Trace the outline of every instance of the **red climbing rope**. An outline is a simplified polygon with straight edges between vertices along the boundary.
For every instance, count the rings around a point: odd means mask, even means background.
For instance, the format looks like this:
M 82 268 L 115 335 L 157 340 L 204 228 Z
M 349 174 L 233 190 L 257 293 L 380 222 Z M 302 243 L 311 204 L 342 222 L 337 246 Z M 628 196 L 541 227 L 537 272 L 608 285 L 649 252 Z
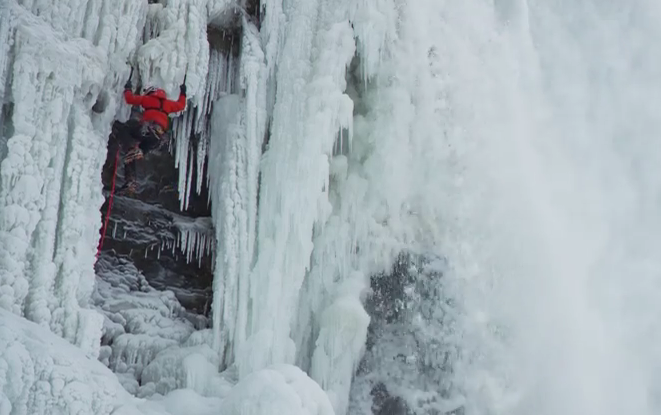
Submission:
M 112 180 L 111 191 L 110 193 L 108 207 L 102 230 L 102 235 L 98 247 L 96 256 L 97 260 L 102 248 L 106 233 L 110 217 L 113 200 L 115 189 L 116 178 L 119 158 L 120 154 L 120 150 L 118 149 L 116 154 L 114 167 Z

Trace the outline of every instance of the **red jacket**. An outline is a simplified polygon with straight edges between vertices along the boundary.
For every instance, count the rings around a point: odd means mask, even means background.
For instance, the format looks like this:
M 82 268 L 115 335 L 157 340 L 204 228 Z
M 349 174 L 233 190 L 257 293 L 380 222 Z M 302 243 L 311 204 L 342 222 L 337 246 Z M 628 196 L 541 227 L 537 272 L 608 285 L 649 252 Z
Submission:
M 125 100 L 128 104 L 142 106 L 145 110 L 142 116 L 142 122 L 153 121 L 157 123 L 166 130 L 169 128 L 169 122 L 168 113 L 183 111 L 186 106 L 186 95 L 180 94 L 179 99 L 175 101 L 168 100 L 164 91 L 158 89 L 155 93 L 147 95 L 135 95 L 128 89 L 124 91 Z

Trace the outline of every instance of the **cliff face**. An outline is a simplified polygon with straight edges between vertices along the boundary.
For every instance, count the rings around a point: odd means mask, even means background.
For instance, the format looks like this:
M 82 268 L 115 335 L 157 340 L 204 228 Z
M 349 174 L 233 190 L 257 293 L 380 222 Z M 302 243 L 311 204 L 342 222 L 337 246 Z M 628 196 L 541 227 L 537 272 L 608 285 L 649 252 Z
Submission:
M 183 305 L 190 310 L 207 315 L 209 310 L 213 275 L 212 269 L 215 244 L 207 194 L 193 195 L 188 209 L 181 212 L 177 195 L 177 172 L 174 166 L 174 158 L 166 151 L 148 154 L 146 158 L 137 162 L 138 188 L 134 195 L 115 194 L 110 211 L 108 226 L 101 250 L 101 255 L 128 257 L 154 288 L 173 290 Z M 116 160 L 116 150 L 111 144 L 102 174 L 106 201 L 100 210 L 105 220 L 108 213 L 110 194 Z M 120 156 L 115 180 L 117 189 L 124 183 L 123 163 Z
M 196 106 L 189 101 L 186 111 L 171 118 L 172 128 L 170 145 L 161 150 L 150 153 L 137 163 L 138 188 L 136 194 L 128 195 L 121 192 L 114 194 L 105 238 L 101 250 L 102 255 L 128 257 L 152 286 L 158 289 L 174 291 L 182 304 L 191 311 L 208 316 L 210 311 L 215 253 L 215 232 L 213 225 L 211 200 L 209 190 L 208 153 L 212 114 L 216 97 L 236 92 L 236 80 L 242 31 L 236 14 L 225 12 L 213 19 L 206 32 L 209 61 L 203 104 Z M 108 145 L 107 157 L 102 172 L 105 202 L 100 211 L 105 221 L 107 215 L 113 178 L 118 189 L 124 184 L 124 167 L 119 141 L 111 135 Z M 142 41 L 147 42 L 159 36 L 158 19 L 150 22 L 149 15 Z M 134 88 L 140 91 L 145 80 L 136 75 L 138 83 Z M 114 121 L 113 130 L 121 134 L 124 129 L 116 128 L 120 121 Z M 96 104 L 102 106 L 104 97 L 100 96 Z M 139 117 L 139 110 L 134 109 L 132 116 Z M 121 155 L 117 164 L 116 159 L 118 149 Z

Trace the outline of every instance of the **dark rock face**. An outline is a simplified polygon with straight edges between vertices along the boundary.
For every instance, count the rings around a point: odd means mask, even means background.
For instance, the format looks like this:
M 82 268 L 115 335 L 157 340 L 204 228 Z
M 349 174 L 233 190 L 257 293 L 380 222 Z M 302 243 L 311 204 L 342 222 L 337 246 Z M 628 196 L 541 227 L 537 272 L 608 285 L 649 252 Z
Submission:
M 411 414 L 407 405 L 403 399 L 397 396 L 391 396 L 386 387 L 383 383 L 377 383 L 370 393 L 373 401 L 372 410 L 375 415 L 407 415 Z
M 208 200 L 208 189 L 204 188 L 202 194 L 198 195 L 192 192 L 189 207 L 186 211 L 180 211 L 177 187 L 178 175 L 172 155 L 167 150 L 157 153 L 149 153 L 144 159 L 137 162 L 138 191 L 131 197 L 115 194 L 108 226 L 102 248 L 107 254 L 129 258 L 154 288 L 173 291 L 182 305 L 190 311 L 206 314 L 210 307 L 214 245 L 214 237 Z M 101 210 L 105 219 L 115 166 L 118 142 L 110 140 L 107 160 L 104 166 L 102 178 L 107 199 Z M 189 231 L 188 242 L 200 242 L 200 246 L 190 252 L 182 248 L 181 234 Z M 124 184 L 123 162 L 120 154 L 115 181 L 116 190 Z M 206 238 L 205 242 L 194 240 Z
M 13 134 L 13 126 L 11 122 L 13 111 L 13 102 L 8 102 L 3 105 L 0 105 L 0 160 L 2 160 L 6 154 L 7 148 L 7 142 L 9 136 L 10 138 Z
M 438 257 L 401 254 L 390 273 L 371 277 L 372 296 L 366 301 L 366 308 L 371 318 L 365 354 L 359 366 L 351 391 L 349 412 L 358 415 L 459 415 L 463 412 L 462 400 L 452 381 L 453 364 L 457 357 L 458 351 L 455 346 L 454 318 L 456 311 L 454 303 L 445 291 L 445 261 Z

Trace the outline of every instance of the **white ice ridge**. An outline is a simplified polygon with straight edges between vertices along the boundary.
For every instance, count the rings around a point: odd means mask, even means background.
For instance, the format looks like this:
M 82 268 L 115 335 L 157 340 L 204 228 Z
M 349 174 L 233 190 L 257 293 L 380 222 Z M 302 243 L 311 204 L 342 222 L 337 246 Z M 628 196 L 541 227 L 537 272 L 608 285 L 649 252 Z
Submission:
M 4 121 L 3 131 L 11 131 L 0 167 L 0 306 L 45 326 L 81 347 L 89 355 L 97 355 L 102 318 L 87 307 L 94 282 L 93 265 L 100 221 L 98 210 L 103 201 L 98 176 L 105 158 L 107 137 L 118 101 L 111 96 L 105 98 L 102 107 L 91 110 L 102 90 L 117 88 L 117 75 L 110 62 L 118 59 L 122 61 L 137 44 L 137 26 L 144 14 L 144 5 L 127 0 L 112 5 L 97 3 L 99 20 L 76 14 L 82 21 L 56 13 L 49 7 L 39 7 L 31 1 L 22 6 L 11 0 L 4 0 L 1 4 L 0 38 L 10 40 L 12 55 L 0 58 L 7 66 L 10 87 L 2 100 L 13 102 L 13 110 Z M 70 2 L 59 2 L 63 9 L 80 11 Z M 24 8 L 35 9 L 36 17 Z
M 181 210 L 187 209 L 191 191 L 201 192 L 206 175 L 204 167 L 209 140 L 209 118 L 212 108 L 211 104 L 224 93 L 228 93 L 235 89 L 235 75 L 238 62 L 230 50 L 219 50 L 218 46 L 210 47 L 207 26 L 217 20 L 219 15 L 235 13 L 235 3 L 225 0 L 196 0 L 192 1 L 170 0 L 165 7 L 160 4 L 151 5 L 146 34 L 153 37 L 138 49 L 136 61 L 142 85 L 154 85 L 164 88 L 172 100 L 178 96 L 180 85 L 186 76 L 188 103 L 187 110 L 179 117 L 174 119 L 172 128 L 175 138 L 175 165 L 179 170 L 178 186 Z M 226 35 L 216 28 L 217 36 Z M 196 182 L 192 183 L 195 172 Z M 193 144 L 190 137 L 195 136 Z

